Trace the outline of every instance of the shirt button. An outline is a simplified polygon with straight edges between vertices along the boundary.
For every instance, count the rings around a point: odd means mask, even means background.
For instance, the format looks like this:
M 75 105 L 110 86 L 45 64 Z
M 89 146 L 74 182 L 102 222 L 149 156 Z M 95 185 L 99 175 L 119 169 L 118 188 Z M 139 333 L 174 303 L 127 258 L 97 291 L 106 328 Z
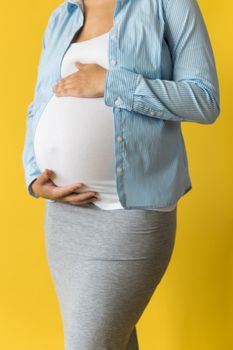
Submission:
M 114 59 L 112 59 L 111 62 L 112 65 L 115 65 L 116 64 L 116 60 Z
M 115 105 L 119 106 L 121 102 L 119 98 L 115 100 Z
M 117 172 L 122 172 L 123 170 L 123 168 L 121 167 L 117 167 Z
M 117 138 L 117 139 L 119 143 L 122 142 L 122 137 L 119 135 Z
M 112 34 L 111 37 L 111 39 L 115 40 L 116 39 L 116 35 L 114 34 Z
M 149 111 L 149 115 L 153 116 L 157 113 L 156 112 L 152 111 Z

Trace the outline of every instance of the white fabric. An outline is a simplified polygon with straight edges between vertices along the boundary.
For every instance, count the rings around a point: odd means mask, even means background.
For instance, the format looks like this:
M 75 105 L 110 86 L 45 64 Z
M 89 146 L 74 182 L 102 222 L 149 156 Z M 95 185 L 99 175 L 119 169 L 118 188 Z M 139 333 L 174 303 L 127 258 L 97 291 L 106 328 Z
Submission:
M 97 191 L 98 200 L 93 203 L 102 209 L 123 209 L 118 197 L 116 188 L 114 146 L 114 122 L 112 108 L 104 104 L 103 97 L 93 98 L 83 98 L 75 96 L 57 96 L 54 94 L 46 106 L 37 125 L 34 141 L 35 156 L 39 167 L 42 171 L 46 168 L 53 170 L 56 175 L 53 180 L 56 185 L 61 186 L 81 181 L 86 185 L 76 192 L 92 191 Z M 73 73 L 79 69 L 73 63 L 79 61 L 82 63 L 96 63 L 108 69 L 108 41 L 109 31 L 97 37 L 84 41 L 71 44 L 63 57 L 61 68 L 61 76 L 62 78 Z M 175 204 L 169 207 L 160 209 L 150 209 L 163 211 L 172 210 L 177 205 Z

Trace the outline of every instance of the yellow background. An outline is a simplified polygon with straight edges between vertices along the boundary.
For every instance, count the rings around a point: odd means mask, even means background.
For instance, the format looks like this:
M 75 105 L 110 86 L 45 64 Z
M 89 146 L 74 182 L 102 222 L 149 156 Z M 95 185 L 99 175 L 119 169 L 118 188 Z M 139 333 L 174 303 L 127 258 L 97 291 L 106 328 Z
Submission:
M 215 1 L 211 0 L 198 0 L 205 19 L 214 51 L 220 83 L 221 107 L 221 114 L 213 125 L 203 125 L 195 123 L 183 123 L 182 127 L 186 143 L 193 189 L 179 201 L 176 243 L 171 261 L 166 273 L 137 325 L 140 349 L 145 350 L 233 350 L 233 270 L 232 163 L 233 135 L 232 86 L 232 19 L 233 5 L 230 0 Z M 51 11 L 62 2 L 53 0 L 49 1 L 0 1 L 0 43 L 1 47 L 0 62 L 1 129 L 0 148 L 1 170 L 0 205 L 1 209 L 0 300 L 0 348 L 6 350 L 63 350 L 63 334 L 61 317 L 55 291 L 49 271 L 45 249 L 43 225 L 44 216 L 44 200 L 31 198 L 26 192 L 21 158 L 26 126 L 26 109 L 33 96 L 43 32 Z

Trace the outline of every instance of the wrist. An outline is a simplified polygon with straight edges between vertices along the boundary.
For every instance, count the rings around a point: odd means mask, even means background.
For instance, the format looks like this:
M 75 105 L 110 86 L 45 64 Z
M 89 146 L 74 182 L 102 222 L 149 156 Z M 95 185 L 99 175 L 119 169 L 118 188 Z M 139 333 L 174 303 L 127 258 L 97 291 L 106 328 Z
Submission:
M 39 198 L 39 195 L 37 195 L 35 187 L 35 183 L 36 179 L 34 179 L 30 184 L 28 188 L 29 188 L 29 193 L 30 191 L 31 195 L 37 198 Z
M 98 81 L 102 82 L 98 84 L 98 91 L 99 89 L 98 95 L 101 97 L 105 96 L 104 95 L 105 81 L 107 73 L 107 69 L 104 69 L 103 67 L 103 74 L 101 79 Z

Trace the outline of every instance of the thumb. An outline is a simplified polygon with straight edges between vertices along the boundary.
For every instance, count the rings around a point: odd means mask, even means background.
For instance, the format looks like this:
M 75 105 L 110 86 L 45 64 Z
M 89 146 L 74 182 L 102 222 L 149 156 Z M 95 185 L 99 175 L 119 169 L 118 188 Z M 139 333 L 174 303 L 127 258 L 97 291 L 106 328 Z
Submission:
M 75 65 L 79 68 L 80 68 L 85 64 L 83 64 L 80 62 L 75 62 Z
M 37 182 L 42 185 L 43 184 L 47 182 L 52 176 L 53 175 L 53 171 L 52 171 L 49 169 L 45 169 L 43 173 L 41 173 L 37 180 L 38 180 Z

